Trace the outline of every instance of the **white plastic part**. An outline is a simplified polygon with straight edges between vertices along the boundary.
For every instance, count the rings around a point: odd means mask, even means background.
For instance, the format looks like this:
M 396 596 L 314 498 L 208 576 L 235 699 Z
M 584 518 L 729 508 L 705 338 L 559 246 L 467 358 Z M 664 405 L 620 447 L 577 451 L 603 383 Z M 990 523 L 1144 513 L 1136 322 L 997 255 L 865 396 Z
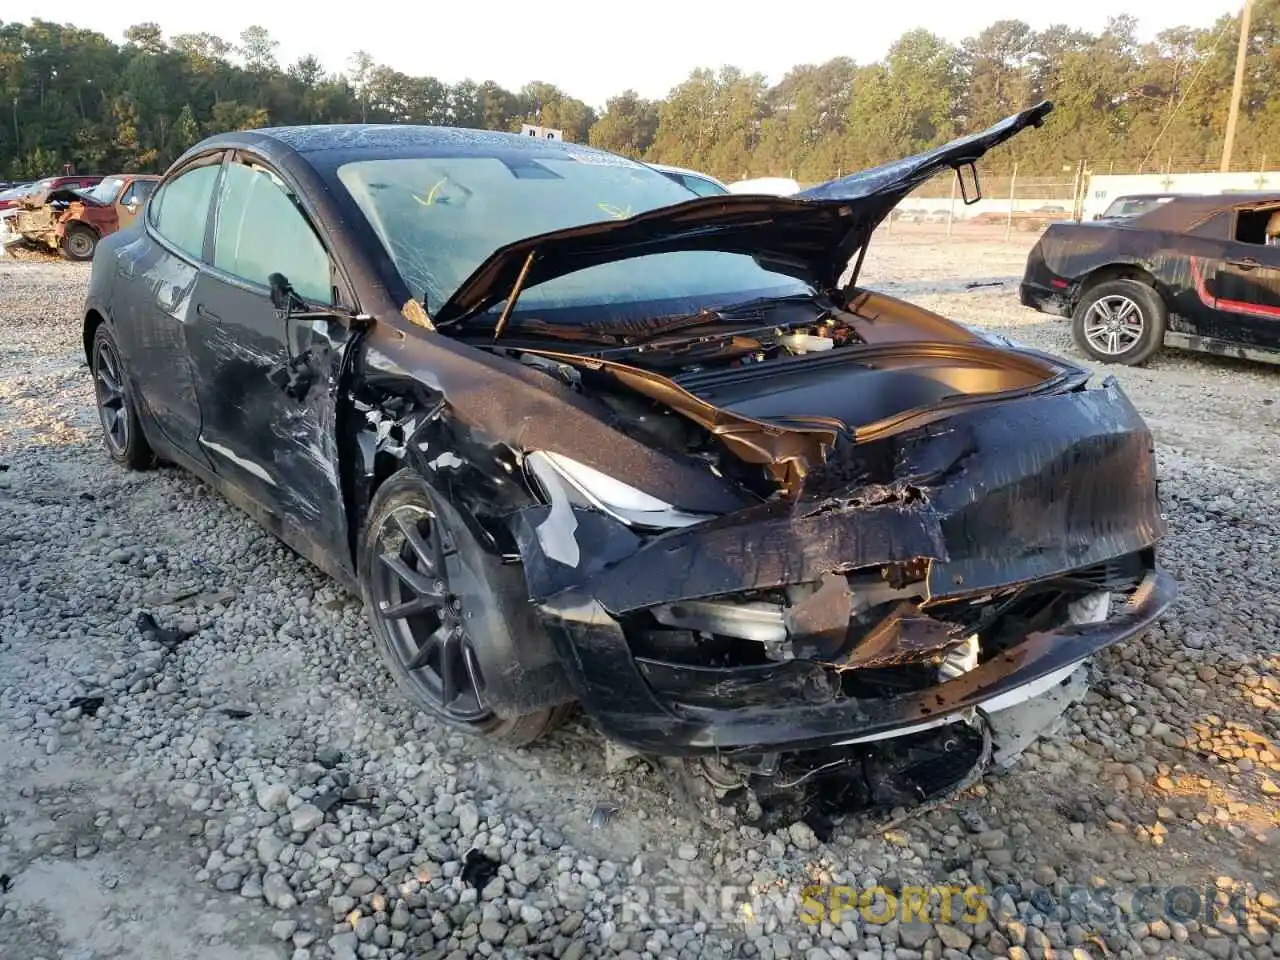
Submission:
M 537 466 L 544 464 L 552 468 L 571 490 L 577 493 L 579 501 L 596 508 L 629 525 L 660 529 L 688 526 L 711 519 L 710 515 L 689 513 L 590 467 L 562 455 L 545 451 L 537 451 L 528 455 L 541 481 L 543 475 Z
M 952 650 L 943 659 L 938 668 L 939 677 L 943 681 L 953 679 L 977 668 L 979 664 L 979 639 L 977 634 L 971 634 L 963 643 Z
M 790 333 L 779 338 L 778 343 L 791 352 L 797 354 L 803 354 L 809 352 L 817 352 L 832 349 L 834 345 L 834 341 L 828 338 L 804 333 Z

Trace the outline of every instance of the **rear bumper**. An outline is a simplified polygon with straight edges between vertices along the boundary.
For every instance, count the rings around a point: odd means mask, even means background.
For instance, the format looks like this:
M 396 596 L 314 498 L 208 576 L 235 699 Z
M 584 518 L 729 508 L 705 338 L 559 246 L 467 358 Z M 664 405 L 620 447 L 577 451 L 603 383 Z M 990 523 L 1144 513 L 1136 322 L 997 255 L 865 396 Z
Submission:
M 1145 630 L 1173 601 L 1177 587 L 1156 565 L 1154 546 L 1166 529 L 1157 494 L 1150 433 L 1113 379 L 1100 388 L 990 405 L 884 440 L 837 449 L 824 468 L 811 474 L 794 501 L 773 501 L 643 542 L 624 526 L 596 512 L 571 510 L 572 524 L 553 533 L 577 539 L 581 561 L 573 568 L 548 558 L 540 547 L 554 508 L 538 507 L 517 514 L 515 530 L 531 595 L 585 709 L 608 736 L 644 751 L 662 754 L 793 751 L 912 732 L 1066 671 L 1102 648 Z M 728 667 L 638 654 L 632 631 L 655 607 L 698 599 L 742 596 L 799 584 L 838 582 L 847 574 L 915 564 L 922 601 L 912 627 L 941 607 L 1096 567 L 1124 556 L 1141 563 L 1126 601 L 1102 622 L 1027 629 L 978 666 L 950 680 L 894 696 L 850 696 L 843 680 L 852 668 L 815 653 Z M 870 633 L 864 622 L 854 635 L 849 606 L 820 604 L 788 628 L 793 639 L 837 636 L 856 649 Z
M 1040 312 L 1057 316 L 1067 317 L 1071 315 L 1074 296 L 1072 287 L 1058 288 L 1024 280 L 1020 285 L 1019 294 L 1020 302 L 1024 305 Z

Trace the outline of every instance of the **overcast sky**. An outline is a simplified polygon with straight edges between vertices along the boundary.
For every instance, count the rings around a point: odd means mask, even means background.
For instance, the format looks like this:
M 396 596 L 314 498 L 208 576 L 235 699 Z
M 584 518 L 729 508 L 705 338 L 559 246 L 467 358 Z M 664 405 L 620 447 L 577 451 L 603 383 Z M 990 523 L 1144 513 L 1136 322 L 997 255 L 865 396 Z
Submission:
M 346 69 L 351 52 L 364 48 L 379 62 L 412 75 L 429 74 L 450 83 L 466 78 L 495 81 L 514 90 L 530 80 L 548 81 L 599 108 L 609 96 L 630 86 L 650 99 L 662 96 L 696 67 L 729 64 L 764 73 L 772 83 L 794 65 L 844 55 L 863 63 L 879 59 L 900 33 L 922 25 L 956 43 L 998 19 L 1021 18 L 1037 29 L 1058 21 L 1095 32 L 1103 27 L 1108 16 L 1123 10 L 1137 16 L 1144 39 L 1171 25 L 1209 26 L 1218 15 L 1240 8 L 1239 0 L 1078 0 L 1065 4 L 1031 5 L 1022 0 L 923 0 L 888 4 L 863 0 L 787 0 L 767 5 L 760 0 L 727 3 L 704 0 L 654 0 L 607 3 L 599 0 L 480 0 L 338 4 L 320 0 L 304 5 L 267 5 L 258 0 L 176 3 L 171 0 L 135 0 L 119 5 L 93 0 L 3 0 L 0 18 L 10 21 L 40 17 L 94 29 L 119 42 L 127 25 L 148 21 L 159 22 L 166 35 L 209 31 L 234 41 L 245 25 L 262 24 L 279 43 L 278 57 L 285 66 L 307 52 L 317 55 L 330 71 Z

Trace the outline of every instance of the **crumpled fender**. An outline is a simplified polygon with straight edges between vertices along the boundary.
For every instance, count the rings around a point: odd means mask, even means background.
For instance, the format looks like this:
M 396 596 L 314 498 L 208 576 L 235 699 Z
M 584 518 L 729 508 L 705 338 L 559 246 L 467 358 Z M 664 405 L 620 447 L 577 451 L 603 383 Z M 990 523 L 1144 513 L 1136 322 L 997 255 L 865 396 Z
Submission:
M 819 581 L 827 574 L 921 561 L 928 562 L 925 600 L 952 598 L 1060 574 L 1152 546 L 1167 530 L 1156 489 L 1154 450 L 1148 427 L 1112 377 L 1099 388 L 986 405 L 884 440 L 838 447 L 826 464 L 809 475 L 793 499 L 762 504 L 646 540 L 613 519 L 591 511 L 533 506 L 517 513 L 513 525 L 532 598 L 543 603 L 565 590 L 592 597 L 614 617 L 657 604 Z M 553 532 L 578 539 L 580 563 L 576 568 L 549 557 L 543 545 L 553 522 L 573 527 Z

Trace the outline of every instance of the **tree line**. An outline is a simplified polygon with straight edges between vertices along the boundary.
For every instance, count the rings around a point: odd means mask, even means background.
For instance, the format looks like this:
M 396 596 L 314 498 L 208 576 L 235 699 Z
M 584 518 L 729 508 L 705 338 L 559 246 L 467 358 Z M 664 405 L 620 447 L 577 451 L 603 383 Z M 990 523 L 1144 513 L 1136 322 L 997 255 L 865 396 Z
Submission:
M 408 76 L 358 51 L 342 73 L 327 72 L 313 55 L 282 67 L 277 57 L 278 44 L 263 27 L 250 26 L 234 42 L 210 33 L 166 35 L 154 22 L 128 27 L 120 44 L 97 32 L 46 21 L 0 23 L 0 119 L 0 176 L 35 178 L 71 167 L 80 172 L 160 171 L 206 134 L 261 126 L 334 122 L 404 122 L 515 131 L 525 122 L 562 129 L 565 137 L 637 158 L 697 168 L 728 179 L 777 174 L 815 182 L 926 149 L 1048 97 L 1057 106 L 1040 133 L 1017 138 L 985 161 L 985 171 L 1057 175 L 1081 161 L 1120 169 L 1209 166 L 1221 155 L 1238 39 L 1239 17 L 1226 15 L 1210 26 L 1176 26 L 1140 43 L 1135 18 L 1120 14 L 1097 35 L 1058 24 L 1039 31 L 1018 20 L 999 20 L 956 46 L 923 28 L 904 33 L 878 63 L 859 64 L 846 57 L 795 67 L 772 87 L 762 75 L 731 67 L 694 70 L 662 100 L 648 100 L 627 89 L 597 108 L 548 83 L 533 81 L 514 92 L 488 80 L 447 83 L 431 76 Z M 1255 0 L 1234 169 L 1280 165 L 1280 0 Z

